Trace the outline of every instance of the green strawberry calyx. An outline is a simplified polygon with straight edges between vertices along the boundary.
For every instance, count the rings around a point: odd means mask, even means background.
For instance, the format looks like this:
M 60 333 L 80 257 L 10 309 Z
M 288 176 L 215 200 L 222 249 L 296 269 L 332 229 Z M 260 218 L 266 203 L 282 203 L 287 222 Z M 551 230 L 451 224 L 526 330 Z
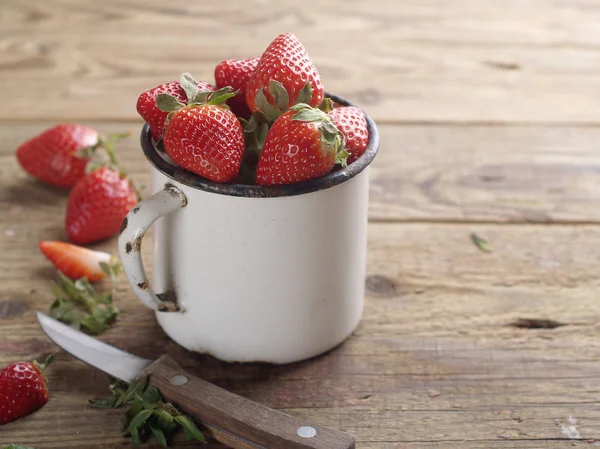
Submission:
M 120 261 L 114 257 L 110 263 L 100 263 L 100 268 L 112 278 L 112 291 L 107 293 L 99 294 L 85 277 L 73 281 L 59 271 L 57 282 L 51 281 L 51 286 L 55 299 L 50 308 L 50 316 L 76 329 L 81 329 L 92 335 L 99 335 L 108 330 L 119 314 L 119 310 L 113 303 L 113 297 L 116 290 L 117 277 L 121 267 Z
M 312 107 L 304 103 L 300 103 L 291 107 L 290 109 L 297 112 L 290 118 L 293 120 L 308 122 L 312 122 L 316 123 L 318 128 L 321 133 L 321 138 L 323 142 L 329 146 L 334 148 L 335 152 L 335 162 L 343 167 L 347 167 L 347 159 L 350 155 L 345 148 L 345 138 L 330 118 L 327 113 L 320 109 Z
M 97 143 L 92 147 L 85 148 L 79 152 L 79 156 L 90 160 L 86 165 L 85 170 L 85 174 L 89 174 L 102 168 L 107 168 L 118 173 L 122 179 L 127 179 L 131 187 L 134 191 L 139 202 L 142 198 L 139 187 L 136 184 L 126 173 L 120 169 L 117 158 L 117 152 L 115 146 L 116 142 L 131 135 L 130 131 L 125 133 L 115 133 L 109 134 L 105 137 L 99 137 Z M 97 151 L 101 149 L 104 151 Z
M 123 435 L 131 437 L 134 444 L 139 445 L 154 437 L 163 447 L 168 447 L 168 442 L 179 428 L 183 429 L 188 440 L 193 441 L 205 442 L 204 435 L 198 428 L 191 417 L 183 413 L 170 403 L 166 403 L 157 389 L 149 384 L 145 378 L 135 380 L 130 384 L 113 379 L 110 386 L 112 395 L 106 399 L 100 400 L 88 400 L 96 408 L 119 408 L 123 406 L 130 406 L 124 415 Z
M 40 370 L 40 372 L 46 369 L 52 362 L 54 358 L 53 354 L 49 354 L 46 358 L 43 363 L 39 363 L 37 360 L 33 360 L 32 365 L 33 365 Z
M 258 111 L 268 123 L 272 123 L 282 114 L 295 105 L 309 103 L 312 98 L 313 92 L 310 82 L 307 82 L 298 94 L 294 102 L 290 105 L 290 99 L 289 94 L 285 87 L 278 80 L 270 80 L 267 88 L 274 100 L 274 104 L 268 101 L 263 89 L 258 90 L 255 97 L 255 103 Z
M 161 111 L 169 113 L 165 121 L 163 129 L 163 135 L 173 115 L 178 111 L 187 107 L 199 107 L 209 105 L 217 105 L 227 109 L 230 109 L 226 102 L 229 99 L 239 94 L 239 90 L 234 91 L 232 87 L 228 86 L 221 88 L 216 91 L 200 90 L 197 85 L 197 81 L 193 78 L 191 74 L 187 72 L 181 75 L 180 84 L 186 93 L 188 104 L 184 104 L 171 95 L 162 93 L 157 95 L 155 99 L 156 105 Z

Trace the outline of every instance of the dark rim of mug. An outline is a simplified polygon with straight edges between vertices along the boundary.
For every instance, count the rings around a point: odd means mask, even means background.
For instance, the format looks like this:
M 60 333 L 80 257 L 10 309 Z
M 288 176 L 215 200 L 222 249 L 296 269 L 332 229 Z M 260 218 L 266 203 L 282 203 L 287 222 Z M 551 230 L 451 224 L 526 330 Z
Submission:
M 287 185 L 262 186 L 241 184 L 227 184 L 214 182 L 178 167 L 168 162 L 159 155 L 147 123 L 143 126 L 141 134 L 141 146 L 148 161 L 159 171 L 167 177 L 186 186 L 208 192 L 230 196 L 254 198 L 268 198 L 290 196 L 305 194 L 329 188 L 345 182 L 360 173 L 371 164 L 379 149 L 379 135 L 377 127 L 373 120 L 365 112 L 369 134 L 369 143 L 361 157 L 346 167 L 330 173 L 324 177 Z M 336 103 L 346 106 L 354 106 L 353 104 L 337 96 L 326 93 L 326 96 Z

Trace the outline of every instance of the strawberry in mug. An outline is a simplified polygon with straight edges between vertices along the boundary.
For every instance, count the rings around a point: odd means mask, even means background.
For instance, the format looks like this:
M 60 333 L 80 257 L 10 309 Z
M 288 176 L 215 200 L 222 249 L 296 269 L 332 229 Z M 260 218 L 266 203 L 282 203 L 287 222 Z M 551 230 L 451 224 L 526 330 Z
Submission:
M 369 132 L 364 112 L 353 106 L 333 108 L 331 98 L 327 97 L 318 71 L 301 42 L 292 33 L 283 33 L 275 38 L 260 56 L 243 59 L 226 59 L 216 65 L 214 71 L 216 89 L 206 81 L 195 81 L 189 73 L 184 73 L 179 81 L 172 81 L 143 92 L 138 99 L 137 110 L 149 125 L 153 138 L 177 166 L 213 182 L 224 183 L 262 185 L 281 185 L 294 184 L 323 177 L 357 160 L 363 153 L 369 141 Z

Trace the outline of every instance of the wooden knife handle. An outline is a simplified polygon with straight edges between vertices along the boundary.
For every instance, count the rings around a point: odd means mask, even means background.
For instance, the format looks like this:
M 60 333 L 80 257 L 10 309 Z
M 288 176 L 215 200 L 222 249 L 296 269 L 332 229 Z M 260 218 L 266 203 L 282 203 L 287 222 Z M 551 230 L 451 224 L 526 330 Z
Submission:
M 253 449 L 257 448 L 280 449 L 355 449 L 355 439 L 351 434 L 333 429 L 304 422 L 289 415 L 241 397 L 188 373 L 168 356 L 162 356 L 139 375 L 148 377 L 149 383 L 158 389 L 164 398 L 196 418 L 206 427 L 207 433 L 217 440 L 235 449 Z

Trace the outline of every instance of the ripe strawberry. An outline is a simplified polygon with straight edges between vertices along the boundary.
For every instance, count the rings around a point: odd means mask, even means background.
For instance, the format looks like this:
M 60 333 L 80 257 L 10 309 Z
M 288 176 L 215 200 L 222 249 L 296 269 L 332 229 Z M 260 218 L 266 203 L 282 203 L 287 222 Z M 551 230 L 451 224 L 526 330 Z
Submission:
M 163 140 L 164 146 L 167 153 L 174 162 L 183 168 L 213 181 L 223 183 L 231 181 L 239 172 L 245 147 L 244 134 L 241 124 L 237 118 L 223 103 L 233 96 L 230 88 L 223 88 L 205 98 L 202 94 L 187 106 L 179 102 L 174 98 L 167 95 L 159 95 L 156 102 L 162 110 L 170 112 Z
M 138 195 L 129 180 L 120 173 L 108 167 L 102 167 L 88 174 L 75 185 L 68 198 L 66 217 L 66 232 L 69 240 L 76 244 L 84 245 L 106 239 L 118 233 L 122 222 L 130 209 L 134 207 L 138 200 Z
M 336 162 L 345 165 L 345 159 L 348 155 L 342 147 L 342 135 L 325 112 L 300 104 L 280 116 L 274 123 L 267 134 L 257 167 L 256 176 L 257 185 L 275 185 L 295 183 L 323 176 L 332 170 Z
M 239 91 L 238 95 L 228 100 L 227 104 L 238 117 L 248 118 L 251 113 L 246 103 L 245 92 L 246 85 L 252 72 L 255 68 L 260 58 L 254 57 L 246 59 L 228 59 L 221 62 L 215 67 L 214 74 L 217 88 L 221 88 L 229 86 L 235 91 Z
M 324 92 L 319 73 L 311 61 L 305 48 L 293 34 L 285 33 L 276 37 L 262 55 L 246 86 L 246 102 L 251 112 L 260 111 L 271 121 L 294 104 L 305 103 L 311 106 L 318 106 L 324 98 Z
M 359 108 L 353 107 L 340 107 L 332 110 L 328 114 L 332 121 L 345 137 L 345 148 L 350 155 L 348 158 L 348 163 L 353 162 L 361 156 L 367 147 L 369 140 L 369 136 L 366 119 L 363 112 Z
M 156 104 L 156 96 L 159 94 L 167 94 L 174 97 L 183 104 L 187 104 L 189 99 L 184 88 L 180 81 L 173 81 L 158 86 L 144 92 L 138 97 L 136 109 L 142 118 L 149 124 L 150 130 L 154 139 L 158 141 L 162 138 L 165 121 L 168 113 L 160 110 Z M 198 82 L 194 81 L 198 90 L 211 92 L 215 90 L 215 87 L 205 82 Z
M 4 368 L 0 373 L 0 426 L 26 416 L 34 412 L 39 409 L 47 403 L 49 398 L 49 392 L 42 371 L 52 361 L 52 356 L 49 356 L 43 365 L 23 361 L 14 363 Z
M 98 134 L 96 130 L 80 124 L 59 124 L 33 137 L 25 142 L 17 149 L 16 156 L 21 167 L 32 176 L 44 182 L 63 188 L 72 187 L 83 175 L 88 160 L 77 153 L 81 150 L 97 146 L 99 142 Z
M 87 278 L 91 283 L 102 279 L 109 274 L 110 267 L 118 263 L 111 255 L 105 252 L 97 251 L 63 242 L 57 241 L 40 241 L 39 246 L 43 253 L 57 269 L 71 279 Z

